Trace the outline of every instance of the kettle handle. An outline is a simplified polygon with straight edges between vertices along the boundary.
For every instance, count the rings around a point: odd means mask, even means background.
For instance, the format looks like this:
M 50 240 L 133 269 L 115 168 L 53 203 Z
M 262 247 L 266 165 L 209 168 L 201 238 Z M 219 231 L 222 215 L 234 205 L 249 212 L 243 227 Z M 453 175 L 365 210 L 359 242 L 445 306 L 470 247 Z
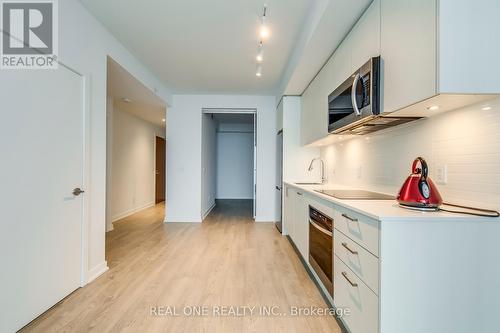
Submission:
M 428 166 L 424 158 L 420 157 L 417 157 L 414 161 L 412 167 L 412 171 L 415 175 L 416 174 L 418 173 L 417 164 L 420 163 L 421 167 L 422 168 L 420 172 L 421 174 L 421 180 L 426 180 L 428 176 Z

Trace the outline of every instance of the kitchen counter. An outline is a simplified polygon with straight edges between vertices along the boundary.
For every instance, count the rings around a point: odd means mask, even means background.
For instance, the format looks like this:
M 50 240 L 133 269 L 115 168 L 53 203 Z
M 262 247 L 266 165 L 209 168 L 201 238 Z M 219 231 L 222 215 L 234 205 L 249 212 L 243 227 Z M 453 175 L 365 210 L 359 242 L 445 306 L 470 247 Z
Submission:
M 401 208 L 398 204 L 396 200 L 343 200 L 317 192 L 314 190 L 327 189 L 356 189 L 351 187 L 334 185 L 306 185 L 300 184 L 290 181 L 284 181 L 285 185 L 298 189 L 322 199 L 339 205 L 380 221 L 386 221 L 395 220 L 399 221 L 406 220 L 419 220 L 431 222 L 437 220 L 463 221 L 468 220 L 475 219 L 487 221 L 498 222 L 500 219 L 498 218 L 477 217 L 464 214 L 457 214 L 445 212 L 424 212 L 408 209 Z M 385 193 L 393 195 L 393 193 Z
M 443 212 L 421 212 L 401 208 L 395 200 L 347 200 L 339 199 L 314 191 L 322 189 L 353 190 L 353 187 L 328 185 L 304 185 L 285 181 L 283 196 L 283 231 L 297 248 L 298 252 L 329 300 L 337 308 L 350 310 L 350 315 L 339 318 L 351 333 L 390 333 L 451 332 L 464 333 L 477 331 L 477 322 L 485 332 L 495 331 L 500 303 L 500 290 L 497 286 L 500 279 L 500 265 L 498 261 L 500 246 L 500 219 L 473 216 Z M 329 294 L 310 261 L 311 243 L 311 228 L 309 206 L 313 206 L 321 212 L 333 219 L 332 271 L 333 295 Z

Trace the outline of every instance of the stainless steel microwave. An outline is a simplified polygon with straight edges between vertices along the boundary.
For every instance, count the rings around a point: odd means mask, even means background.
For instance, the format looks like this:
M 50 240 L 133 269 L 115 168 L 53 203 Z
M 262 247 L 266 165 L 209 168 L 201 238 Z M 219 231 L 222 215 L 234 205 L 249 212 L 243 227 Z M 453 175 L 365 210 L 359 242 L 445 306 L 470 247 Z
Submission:
M 333 134 L 356 134 L 360 135 L 369 133 L 411 121 L 420 118 L 380 116 L 381 112 L 380 107 L 380 97 L 381 93 L 380 84 L 380 56 L 372 58 L 356 71 L 345 81 L 328 96 L 328 131 Z

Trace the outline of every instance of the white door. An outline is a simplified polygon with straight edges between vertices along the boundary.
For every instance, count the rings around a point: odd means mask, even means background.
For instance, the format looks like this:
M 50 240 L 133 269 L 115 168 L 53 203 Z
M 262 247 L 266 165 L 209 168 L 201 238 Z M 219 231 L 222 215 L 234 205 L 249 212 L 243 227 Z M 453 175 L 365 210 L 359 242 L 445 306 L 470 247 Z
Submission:
M 0 70 L 0 203 L 1 207 L 0 258 L 0 332 L 13 332 L 27 324 L 80 286 L 82 266 L 82 239 L 83 195 L 73 196 L 73 189 L 83 187 L 84 139 L 83 78 L 61 66 L 58 70 Z

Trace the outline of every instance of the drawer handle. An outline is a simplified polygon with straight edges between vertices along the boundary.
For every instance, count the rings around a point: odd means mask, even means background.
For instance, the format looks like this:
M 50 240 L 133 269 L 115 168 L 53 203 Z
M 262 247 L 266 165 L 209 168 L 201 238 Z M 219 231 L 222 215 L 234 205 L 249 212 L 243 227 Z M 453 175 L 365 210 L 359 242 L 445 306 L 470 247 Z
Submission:
M 352 254 L 357 255 L 358 253 L 359 252 L 355 251 L 348 247 L 347 243 L 344 242 L 340 244 L 345 248 Z
M 297 195 L 302 196 L 303 194 L 299 192 L 297 192 Z
M 341 273 L 344 277 L 349 283 L 352 287 L 358 287 L 358 284 L 351 281 L 349 277 L 348 277 L 346 272 L 343 272 Z
M 347 219 L 353 222 L 357 222 L 358 220 L 357 218 L 353 218 L 344 213 L 343 212 L 342 216 Z

